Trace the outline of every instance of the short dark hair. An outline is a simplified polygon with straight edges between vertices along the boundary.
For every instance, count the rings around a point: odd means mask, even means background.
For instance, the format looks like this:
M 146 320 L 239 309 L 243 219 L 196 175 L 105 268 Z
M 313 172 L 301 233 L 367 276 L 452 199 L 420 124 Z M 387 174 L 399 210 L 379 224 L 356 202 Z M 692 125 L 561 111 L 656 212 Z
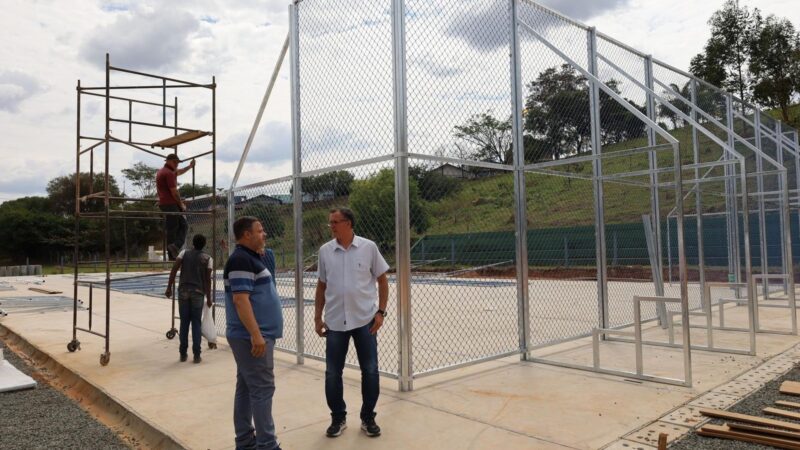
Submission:
M 355 228 L 355 217 L 354 212 L 350 209 L 346 207 L 335 207 L 328 212 L 332 214 L 337 212 L 341 214 L 350 222 L 352 227 Z
M 197 250 L 202 250 L 205 246 L 207 241 L 205 236 L 201 234 L 195 234 L 193 237 L 193 247 Z
M 259 221 L 256 217 L 250 216 L 244 216 L 239 218 L 234 222 L 233 226 L 234 236 L 237 241 L 242 238 L 245 232 L 251 230 L 254 223 Z

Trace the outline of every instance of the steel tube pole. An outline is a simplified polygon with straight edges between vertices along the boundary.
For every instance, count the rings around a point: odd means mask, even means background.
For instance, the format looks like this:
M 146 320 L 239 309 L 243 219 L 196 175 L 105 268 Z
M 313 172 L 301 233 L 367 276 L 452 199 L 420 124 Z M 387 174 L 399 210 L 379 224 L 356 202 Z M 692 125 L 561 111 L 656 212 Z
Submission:
M 704 239 L 703 233 L 704 229 L 703 216 L 702 195 L 700 177 L 700 169 L 695 167 L 694 176 L 697 181 L 695 185 L 695 197 L 697 245 L 699 279 L 701 296 L 701 305 L 705 305 L 708 300 L 709 304 L 707 313 L 709 322 L 711 313 L 710 300 L 706 299 L 704 287 L 705 283 L 705 272 Z M 695 164 L 701 164 L 699 137 L 696 125 L 692 123 L 692 137 L 693 159 Z M 693 78 L 690 83 L 690 92 L 692 104 L 698 106 L 697 83 Z M 693 107 L 690 113 L 692 121 L 696 123 L 697 119 L 697 115 L 696 111 Z M 713 347 L 711 332 L 709 329 L 709 347 Z
M 293 179 L 292 193 L 295 245 L 294 251 L 295 255 L 294 279 L 296 311 L 296 358 L 297 364 L 304 364 L 305 350 L 304 343 L 305 331 L 305 295 L 303 285 L 304 270 L 303 263 L 302 190 L 302 179 L 300 175 L 302 170 L 301 135 L 300 87 L 299 78 L 299 31 L 298 27 L 299 13 L 297 4 L 289 5 L 290 27 L 289 33 L 290 43 L 290 78 L 292 147 L 293 157 L 292 163 Z
M 763 195 L 757 199 L 758 205 L 759 237 L 761 272 L 763 274 L 768 274 L 768 259 L 766 229 L 766 208 Z M 756 110 L 754 114 L 755 131 L 755 147 L 760 151 L 756 156 L 757 186 L 758 193 L 762 193 L 765 191 L 763 173 L 763 160 L 761 154 L 762 149 L 760 113 Z M 766 298 L 768 295 L 768 287 L 766 282 L 762 284 L 762 295 Z
M 409 196 L 408 157 L 406 72 L 405 35 L 405 0 L 392 0 L 393 83 L 394 91 L 395 188 L 396 234 L 396 273 L 399 310 L 398 320 L 399 362 L 399 391 L 409 391 L 413 389 L 412 342 L 412 324 L 410 288 L 410 219 Z
M 512 22 L 510 37 L 511 56 L 510 61 L 512 104 L 512 124 L 514 159 L 514 173 L 516 256 L 518 325 L 519 347 L 522 351 L 520 355 L 521 360 L 528 360 L 528 351 L 530 339 L 530 317 L 528 288 L 529 290 L 529 280 L 527 238 L 527 212 L 524 147 L 522 109 L 523 111 L 521 62 L 519 40 L 517 0 L 509 0 L 510 15 Z
M 595 223 L 595 235 L 597 270 L 598 310 L 598 322 L 600 328 L 608 328 L 609 321 L 608 300 L 607 271 L 604 212 L 604 202 L 602 161 L 599 157 L 593 163 L 593 172 Z M 589 82 L 590 88 L 590 122 L 592 149 L 593 156 L 602 154 L 601 141 L 600 102 L 599 89 L 596 82 L 592 80 Z M 598 73 L 597 60 L 597 30 L 593 27 L 587 31 L 587 40 L 589 60 L 589 72 L 597 78 Z
M 648 162 L 650 173 L 650 199 L 652 220 L 648 221 L 653 231 L 654 243 L 653 247 L 655 267 L 653 272 L 655 276 L 653 282 L 655 291 L 657 296 L 664 296 L 661 242 L 660 211 L 658 166 L 657 155 L 655 151 L 650 151 L 648 155 Z M 656 123 L 657 118 L 654 96 L 650 93 L 654 90 L 652 56 L 647 56 L 644 61 L 645 82 L 649 90 L 646 95 L 646 110 L 648 117 Z M 656 308 L 662 329 L 667 327 L 667 312 L 665 303 L 657 302 Z M 653 146 L 657 144 L 654 128 L 647 127 L 648 145 Z

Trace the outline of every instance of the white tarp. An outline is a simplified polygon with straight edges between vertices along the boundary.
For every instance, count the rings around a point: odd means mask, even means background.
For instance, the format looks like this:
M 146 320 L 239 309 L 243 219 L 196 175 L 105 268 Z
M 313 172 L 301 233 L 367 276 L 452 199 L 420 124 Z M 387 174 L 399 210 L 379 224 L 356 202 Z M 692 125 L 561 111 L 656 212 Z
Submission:
M 3 359 L 1 349 L 0 351 L 0 392 L 5 392 L 31 388 L 35 387 L 37 383 L 30 377 L 21 372 L 13 366 L 7 361 Z

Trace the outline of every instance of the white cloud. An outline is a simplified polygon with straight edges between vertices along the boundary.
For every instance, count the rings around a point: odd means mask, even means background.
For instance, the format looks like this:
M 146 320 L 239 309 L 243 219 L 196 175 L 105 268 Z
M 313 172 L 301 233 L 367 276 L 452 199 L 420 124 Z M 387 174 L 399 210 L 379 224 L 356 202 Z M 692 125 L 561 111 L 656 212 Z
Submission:
M 199 20 L 188 12 L 173 8 L 153 9 L 142 6 L 136 6 L 124 9 L 124 13 L 119 14 L 114 22 L 95 30 L 86 39 L 80 48 L 80 56 L 86 61 L 99 66 L 104 63 L 104 54 L 112 53 L 114 65 L 139 70 L 161 70 L 170 71 L 179 68 L 181 63 L 190 56 L 190 42 L 192 35 L 199 28 Z M 110 11 L 118 11 L 121 9 L 113 8 Z
M 6 72 L 0 72 L 0 110 L 11 112 L 17 112 L 20 104 L 27 99 L 40 92 L 42 88 L 38 80 L 27 74 L 16 71 L 10 71 Z

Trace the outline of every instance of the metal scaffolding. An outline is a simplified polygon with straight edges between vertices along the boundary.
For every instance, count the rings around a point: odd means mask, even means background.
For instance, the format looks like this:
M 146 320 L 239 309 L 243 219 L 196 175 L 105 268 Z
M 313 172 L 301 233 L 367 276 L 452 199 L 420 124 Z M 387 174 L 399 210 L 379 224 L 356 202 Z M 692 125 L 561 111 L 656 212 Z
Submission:
M 100 357 L 100 364 L 106 366 L 110 360 L 111 282 L 142 277 L 111 278 L 112 265 L 127 267 L 134 263 L 164 267 L 173 263 L 166 258 L 166 229 L 164 233 L 162 262 L 131 260 L 126 246 L 123 259 L 111 259 L 111 220 L 122 220 L 124 225 L 128 219 L 149 220 L 166 222 L 166 215 L 183 215 L 192 218 L 211 217 L 211 242 L 216 243 L 216 83 L 213 77 L 211 83 L 203 84 L 111 66 L 109 54 L 105 55 L 105 83 L 100 86 L 82 86 L 79 79 L 77 85 L 76 155 L 75 178 L 75 220 L 73 313 L 72 338 L 67 347 L 71 353 L 79 349 L 78 331 L 104 338 L 104 350 Z M 110 178 L 111 158 L 123 148 L 162 158 L 166 156 L 165 150 L 179 155 L 179 146 L 210 136 L 210 150 L 184 156 L 183 161 L 206 157 L 211 159 L 212 194 L 204 198 L 194 197 L 188 201 L 188 211 L 178 213 L 164 212 L 154 208 L 157 198 L 134 198 L 126 196 L 113 196 Z M 211 93 L 211 118 L 210 129 L 204 130 L 191 129 L 179 126 L 177 95 L 172 103 L 167 102 L 167 93 L 177 89 L 206 89 Z M 99 220 L 103 225 L 105 278 L 102 282 L 79 279 L 80 267 L 98 262 L 81 261 L 81 219 Z M 82 97 L 101 97 L 104 102 L 104 136 L 84 134 L 81 121 Z M 92 326 L 94 288 L 103 288 L 105 295 L 105 327 L 101 332 Z M 79 298 L 78 285 L 89 286 L 87 327 L 78 326 Z M 161 123 L 134 120 L 134 106 L 161 110 Z M 102 150 L 103 166 L 103 191 L 94 192 L 95 150 Z M 152 142 L 139 142 L 135 136 L 141 129 L 154 129 L 172 133 Z M 110 77 L 114 74 L 125 74 L 127 79 L 159 80 L 155 83 L 114 85 Z M 81 192 L 81 160 L 89 155 L 89 192 Z M 171 326 L 167 333 L 168 339 L 174 337 L 177 331 L 174 326 L 175 300 L 173 295 Z M 161 101 L 144 100 L 143 93 L 161 93 Z M 112 123 L 124 124 L 127 133 L 112 133 Z M 142 210 L 133 210 L 123 207 L 128 202 L 138 202 Z M 117 91 L 132 91 L 137 94 L 129 97 L 113 94 Z M 117 111 L 127 111 L 127 118 L 113 116 L 112 107 Z M 216 292 L 216 276 L 212 282 L 213 297 Z M 212 256 L 216 261 L 216 245 L 212 245 Z M 193 193 L 195 182 L 195 170 L 193 166 L 192 171 Z M 170 114 L 174 120 L 170 125 L 167 120 Z M 89 209 L 100 202 L 100 208 Z

